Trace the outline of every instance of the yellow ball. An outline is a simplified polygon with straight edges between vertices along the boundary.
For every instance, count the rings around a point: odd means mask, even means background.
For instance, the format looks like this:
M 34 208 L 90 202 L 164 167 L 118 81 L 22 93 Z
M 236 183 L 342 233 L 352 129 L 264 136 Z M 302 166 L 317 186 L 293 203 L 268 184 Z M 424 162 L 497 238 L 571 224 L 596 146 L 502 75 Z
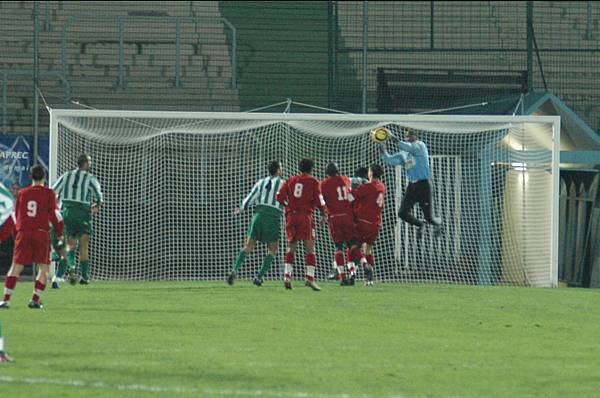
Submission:
M 370 136 L 373 141 L 377 143 L 382 143 L 386 141 L 389 137 L 390 136 L 390 132 L 387 128 L 383 127 L 379 127 L 371 131 Z

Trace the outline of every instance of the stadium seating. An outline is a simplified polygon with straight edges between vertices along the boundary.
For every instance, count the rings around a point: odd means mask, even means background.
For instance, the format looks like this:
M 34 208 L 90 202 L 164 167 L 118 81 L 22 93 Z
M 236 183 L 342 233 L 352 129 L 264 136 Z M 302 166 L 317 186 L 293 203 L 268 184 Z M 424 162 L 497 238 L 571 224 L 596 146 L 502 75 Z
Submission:
M 369 2 L 369 48 L 379 50 L 370 52 L 368 60 L 368 111 L 377 112 L 377 68 L 449 69 L 471 69 L 475 71 L 498 69 L 521 71 L 527 68 L 527 38 L 526 2 L 456 2 L 434 2 L 433 44 L 436 51 L 423 51 L 431 48 L 431 2 L 405 2 L 394 6 L 392 2 Z M 589 98 L 597 98 L 600 87 L 600 82 L 595 71 L 600 70 L 600 59 L 597 55 L 597 40 L 599 36 L 598 7 L 594 4 L 588 24 L 587 2 L 568 3 L 552 1 L 534 3 L 534 27 L 538 46 L 543 50 L 540 55 L 548 89 L 553 91 L 589 123 L 597 129 L 600 125 L 600 115 Z M 353 80 L 362 80 L 362 2 L 338 2 L 338 23 L 341 39 L 338 47 L 348 51 L 353 67 L 347 70 L 354 72 Z M 536 89 L 544 89 L 542 77 L 535 55 L 533 84 Z M 520 49 L 514 52 L 505 52 L 511 49 Z M 573 48 L 582 49 L 573 53 Z M 342 75 L 339 80 L 349 78 Z M 553 51 L 561 48 L 570 50 Z M 500 50 L 495 52 L 488 49 Z
M 83 2 L 47 1 L 39 3 L 40 36 L 39 63 L 41 71 L 64 72 L 72 87 L 72 98 L 97 108 L 129 107 L 134 109 L 245 110 L 282 101 L 289 96 L 296 101 L 360 112 L 362 68 L 362 2 L 336 2 L 337 50 L 334 58 L 329 55 L 330 37 L 327 2 L 261 1 L 182 2 L 92 1 Z M 521 71 L 527 67 L 526 2 L 434 2 L 433 41 L 431 35 L 431 2 L 369 2 L 369 34 L 368 83 L 368 112 L 376 112 L 377 68 L 502 70 Z M 590 15 L 587 2 L 550 2 L 534 3 L 534 27 L 547 86 L 595 128 L 600 127 L 600 114 L 595 105 L 600 87 L 597 41 L 599 37 L 598 7 L 592 2 Z M 0 24 L 0 70 L 32 70 L 32 1 L 0 2 L 0 12 L 4 23 Z M 31 126 L 31 104 L 33 91 L 30 80 L 10 77 L 7 86 L 8 132 L 28 131 Z M 42 77 L 40 83 L 49 102 L 55 106 L 65 106 L 64 85 L 55 77 Z M 175 25 L 165 17 L 198 17 L 197 22 L 186 21 L 181 24 L 180 87 L 175 87 Z M 221 17 L 231 22 L 237 29 L 237 88 L 231 88 L 232 68 L 229 32 Z M 119 27 L 115 19 L 120 16 L 134 19 L 124 23 L 123 70 L 119 73 Z M 63 28 L 68 22 L 67 67 L 63 69 L 61 46 Z M 533 84 L 536 89 L 544 89 L 538 62 L 534 56 Z M 108 22 L 71 20 L 83 14 L 116 18 Z M 335 61 L 335 87 L 332 93 L 329 71 Z M 41 111 L 40 125 L 47 125 L 46 112 Z M 177 98 L 176 104 L 166 104 L 163 98 Z
M 62 72 L 70 83 L 72 99 L 95 108 L 106 109 L 143 109 L 225 111 L 239 111 L 238 89 L 231 86 L 233 72 L 227 30 L 220 16 L 217 2 L 139 2 L 135 1 L 111 2 L 90 1 L 85 3 L 77 2 L 49 1 L 40 3 L 39 18 L 41 24 L 39 54 L 40 71 Z M 0 2 L 2 19 L 11 23 L 0 25 L 0 70 L 32 69 L 32 2 Z M 5 124 L 9 133 L 31 133 L 33 85 L 30 78 L 9 76 L 8 80 L 7 111 L 8 119 Z M 73 106 L 66 104 L 63 84 L 57 79 L 40 76 L 40 84 L 48 102 L 54 106 Z M 197 17 L 197 20 L 187 19 L 181 23 L 181 84 L 176 88 L 175 22 L 164 17 Z M 123 83 L 119 79 L 119 27 L 115 19 L 119 16 L 127 16 L 124 31 Z M 63 69 L 61 44 L 63 28 L 67 23 L 67 67 Z M 43 110 L 39 112 L 41 133 L 47 131 L 47 113 Z M 114 17 L 106 21 L 76 19 L 84 15 Z

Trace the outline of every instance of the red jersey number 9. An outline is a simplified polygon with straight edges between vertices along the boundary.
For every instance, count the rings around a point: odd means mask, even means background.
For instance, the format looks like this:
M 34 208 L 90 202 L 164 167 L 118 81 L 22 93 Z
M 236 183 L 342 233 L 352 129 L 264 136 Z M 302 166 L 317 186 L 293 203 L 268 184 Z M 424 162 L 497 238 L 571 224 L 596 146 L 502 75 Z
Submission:
M 27 201 L 27 216 L 29 216 L 31 218 L 35 218 L 37 214 L 37 202 L 33 201 L 29 201 L 28 203 Z

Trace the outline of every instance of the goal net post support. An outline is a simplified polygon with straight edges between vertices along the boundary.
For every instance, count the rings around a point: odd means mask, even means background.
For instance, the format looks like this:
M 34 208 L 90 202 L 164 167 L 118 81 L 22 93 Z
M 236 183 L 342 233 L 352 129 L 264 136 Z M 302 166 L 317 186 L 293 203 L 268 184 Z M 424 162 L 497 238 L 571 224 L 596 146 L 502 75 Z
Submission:
M 375 279 L 384 282 L 428 282 L 494 285 L 557 286 L 558 273 L 558 207 L 560 136 L 560 117 L 547 116 L 358 115 L 316 114 L 169 112 L 52 109 L 50 113 L 50 181 L 76 166 L 77 155 L 87 152 L 92 158 L 92 172 L 99 178 L 105 194 L 105 204 L 95 219 L 91 247 L 92 275 L 95 279 L 123 280 L 224 280 L 243 243 L 251 217 L 251 210 L 235 217 L 232 212 L 260 178 L 265 177 L 270 160 L 280 160 L 285 178 L 298 173 L 298 162 L 306 156 L 315 159 L 314 176 L 323 180 L 326 163 L 336 161 L 342 173 L 351 176 L 357 167 L 383 162 L 378 147 L 369 137 L 370 130 L 385 125 L 398 138 L 409 128 L 429 147 L 434 212 L 443 219 L 443 233 L 437 239 L 429 226 L 420 240 L 414 228 L 398 219 L 397 212 L 408 184 L 405 168 L 386 166 L 383 179 L 387 190 L 382 226 L 375 248 Z M 334 248 L 326 226 L 316 228 L 317 277 L 323 279 L 331 271 Z M 259 244 L 243 265 L 238 277 L 253 278 L 266 251 Z M 283 226 L 278 256 L 266 279 L 281 279 L 282 254 L 286 246 Z M 400 150 L 393 138 L 385 144 L 390 153 Z M 423 220 L 418 204 L 412 213 Z M 296 268 L 302 265 L 298 255 Z

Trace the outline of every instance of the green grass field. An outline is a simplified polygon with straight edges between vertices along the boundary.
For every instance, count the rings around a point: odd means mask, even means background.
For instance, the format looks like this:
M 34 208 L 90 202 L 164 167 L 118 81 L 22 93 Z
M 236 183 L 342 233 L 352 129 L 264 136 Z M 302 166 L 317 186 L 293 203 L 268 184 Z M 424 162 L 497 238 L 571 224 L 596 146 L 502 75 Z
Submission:
M 260 289 L 243 280 L 232 287 L 215 282 L 96 283 L 87 287 L 63 285 L 59 291 L 47 291 L 43 298 L 46 308 L 40 312 L 26 308 L 32 286 L 30 282 L 19 283 L 10 309 L 0 313 L 7 351 L 14 357 L 15 363 L 0 365 L 0 397 L 280 397 L 284 398 L 421 397 L 597 397 L 600 390 L 600 314 L 596 290 L 381 284 L 369 288 L 361 286 L 343 288 L 323 282 L 321 292 L 313 292 L 296 282 L 293 291 L 285 291 L 279 283 L 268 283 Z

